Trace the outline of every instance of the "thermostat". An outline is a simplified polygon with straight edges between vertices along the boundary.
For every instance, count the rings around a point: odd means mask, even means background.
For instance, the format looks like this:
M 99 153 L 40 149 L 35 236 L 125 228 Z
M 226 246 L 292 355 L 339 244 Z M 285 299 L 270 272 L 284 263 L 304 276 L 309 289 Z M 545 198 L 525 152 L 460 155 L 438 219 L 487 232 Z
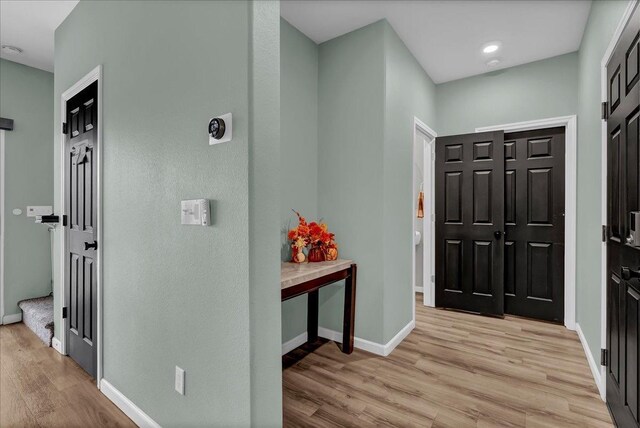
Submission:
M 217 117 L 214 117 L 209 120 L 208 128 L 209 140 L 209 145 L 213 145 L 226 142 L 231 141 L 232 137 L 232 113 L 228 113 Z
M 208 226 L 210 222 L 210 205 L 208 199 L 196 199 L 192 200 L 185 200 L 181 201 L 181 224 L 186 225 L 195 225 Z

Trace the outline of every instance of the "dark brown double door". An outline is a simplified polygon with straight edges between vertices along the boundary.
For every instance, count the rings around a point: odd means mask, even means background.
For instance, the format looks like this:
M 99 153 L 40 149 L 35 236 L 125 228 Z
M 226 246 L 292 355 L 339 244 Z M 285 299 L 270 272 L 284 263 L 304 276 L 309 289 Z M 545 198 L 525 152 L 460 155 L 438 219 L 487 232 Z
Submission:
M 501 131 L 442 137 L 436 139 L 436 306 L 500 316 L 505 313 L 558 322 L 564 321 L 564 165 L 565 149 L 564 128 L 546 129 L 506 134 Z
M 640 12 L 637 6 L 607 66 L 608 95 L 607 144 L 607 203 L 608 213 L 606 241 L 607 249 L 607 335 L 606 392 L 607 402 L 617 425 L 623 428 L 640 426 L 640 396 L 639 392 L 640 362 L 640 248 L 638 242 L 628 240 L 631 230 L 631 212 L 640 211 L 640 121 L 639 117 L 640 99 Z
M 96 162 L 97 140 L 97 84 L 95 82 L 67 102 L 67 113 L 65 129 L 65 210 L 68 220 L 66 227 L 67 244 L 65 254 L 65 299 L 67 354 L 92 376 L 96 377 L 97 361 L 97 197 L 97 166 Z

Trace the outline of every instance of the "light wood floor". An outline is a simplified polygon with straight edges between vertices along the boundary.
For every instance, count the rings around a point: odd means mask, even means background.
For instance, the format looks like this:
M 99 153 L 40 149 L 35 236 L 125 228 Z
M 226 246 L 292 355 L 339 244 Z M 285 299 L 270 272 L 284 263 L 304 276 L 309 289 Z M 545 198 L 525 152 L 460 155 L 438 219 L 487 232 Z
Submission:
M 45 346 L 23 323 L 0 326 L 0 428 L 15 427 L 135 427 L 132 421 L 126 416 L 97 389 L 94 381 L 71 359 L 60 354 L 52 348 Z
M 493 427 L 612 427 L 607 407 L 600 399 L 581 345 L 576 334 L 561 326 L 513 317 L 500 319 L 427 308 L 419 300 L 416 311 L 416 328 L 386 359 L 357 349 L 349 356 L 342 354 L 334 342 L 300 348 L 283 357 L 284 426 L 348 426 Z

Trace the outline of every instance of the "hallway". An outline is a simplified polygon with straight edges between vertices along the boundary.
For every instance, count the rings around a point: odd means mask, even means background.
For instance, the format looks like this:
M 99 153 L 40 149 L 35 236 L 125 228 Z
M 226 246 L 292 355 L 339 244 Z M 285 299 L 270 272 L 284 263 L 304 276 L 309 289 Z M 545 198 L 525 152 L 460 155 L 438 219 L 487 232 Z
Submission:
M 300 347 L 283 357 L 284 426 L 356 426 L 381 425 L 435 427 L 611 427 L 612 423 L 605 404 L 600 399 L 583 350 L 576 333 L 557 325 L 514 317 L 499 319 L 423 307 L 421 293 L 416 298 L 416 328 L 386 359 L 356 349 L 350 357 L 342 354 L 333 342 L 324 343 L 311 353 Z
M 37 427 L 41 426 L 54 427 L 135 427 L 132 421 L 126 416 L 97 389 L 93 380 L 71 359 L 61 355 L 51 347 L 47 347 L 22 323 L 0 326 L 0 424 L 3 428 L 16 427 Z

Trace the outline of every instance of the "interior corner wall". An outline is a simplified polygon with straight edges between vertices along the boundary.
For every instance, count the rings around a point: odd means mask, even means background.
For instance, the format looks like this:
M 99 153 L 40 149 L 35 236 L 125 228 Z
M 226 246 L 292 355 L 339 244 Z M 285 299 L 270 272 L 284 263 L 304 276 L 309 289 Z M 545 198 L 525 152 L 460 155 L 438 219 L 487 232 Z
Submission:
M 385 32 L 385 97 L 384 170 L 384 256 L 384 336 L 383 343 L 387 343 L 412 320 L 414 287 L 413 281 L 414 201 L 417 196 L 413 194 L 414 142 L 414 116 L 434 130 L 436 127 L 436 110 L 435 85 L 396 33 L 390 24 L 383 20 Z
M 285 20 L 281 19 L 280 41 L 281 45 L 281 119 L 280 183 L 281 197 L 280 223 L 281 260 L 288 261 L 291 257 L 291 251 L 287 238 L 287 231 L 297 225 L 297 219 L 292 209 L 297 210 L 310 221 L 318 220 L 318 64 L 319 46 Z M 286 342 L 306 332 L 307 296 L 303 295 L 282 303 L 282 341 Z
M 574 52 L 556 57 L 437 85 L 436 88 L 438 133 L 440 136 L 475 132 L 476 127 L 486 126 L 577 114 L 578 90 L 578 53 Z
M 318 95 L 318 141 L 318 216 L 324 219 L 337 238 L 340 258 L 354 260 L 358 265 L 355 336 L 378 343 L 383 343 L 384 231 L 383 189 L 385 96 L 384 22 L 380 21 L 321 44 L 319 51 Z M 343 299 L 343 286 L 327 286 L 320 291 L 320 326 L 342 332 Z
M 249 190 L 252 183 L 266 176 L 265 186 L 278 187 L 272 180 L 273 157 L 278 157 L 276 144 L 265 145 L 275 151 L 261 164 L 259 147 L 262 130 L 268 138 L 279 139 L 277 118 L 273 127 L 253 121 L 279 89 L 257 87 L 271 84 L 274 70 L 256 70 L 270 53 L 279 64 L 276 25 L 271 9 L 261 16 L 261 7 L 253 2 L 132 1 L 128 2 L 80 2 L 55 33 L 55 124 L 60 124 L 60 95 L 96 66 L 103 65 L 102 115 L 103 157 L 102 161 L 103 215 L 103 353 L 103 377 L 161 426 L 232 425 L 249 427 L 265 408 L 253 404 L 257 398 L 282 394 L 271 378 L 252 379 L 251 365 L 265 352 L 266 362 L 255 370 L 273 367 L 273 348 L 267 341 L 279 342 L 279 322 L 262 317 L 274 316 L 272 305 L 279 310 L 277 277 L 267 268 L 262 290 L 257 290 L 257 277 L 265 263 L 277 264 L 277 219 L 270 208 L 264 218 L 273 225 L 257 232 L 261 224 L 254 211 L 265 202 Z M 213 224 L 207 228 L 180 225 L 180 200 L 205 197 L 211 200 Z M 207 124 L 211 116 L 233 112 L 233 142 L 208 146 Z M 61 212 L 59 126 L 55 126 L 55 211 Z M 174 392 L 174 373 L 176 364 L 186 371 L 186 395 Z M 61 286 L 57 272 L 54 290 L 56 297 L 56 337 L 60 335 Z M 264 321 L 268 335 L 259 340 L 250 328 Z M 273 50 L 253 38 L 262 36 L 277 47 Z M 263 310 L 253 312 L 261 295 L 265 297 Z M 265 118 L 279 114 L 277 101 Z M 279 407 L 267 418 L 277 422 Z M 265 248 L 276 256 L 273 263 L 264 252 Z M 250 256 L 250 246 L 259 251 Z M 250 237 L 250 226 L 258 236 Z
M 53 74 L 0 58 L 0 116 L 14 120 L 14 131 L 5 131 L 5 199 L 4 212 L 0 213 L 5 221 L 4 254 L 4 316 L 21 313 L 16 303 L 24 299 L 45 296 L 51 292 L 51 255 L 49 231 L 45 225 L 35 224 L 34 219 L 26 216 L 27 205 L 53 205 L 52 183 L 53 173 L 53 142 L 50 134 L 53 124 Z M 11 212 L 19 208 L 23 214 L 15 215 Z
M 281 141 L 280 118 L 280 5 L 278 1 L 250 1 L 250 55 L 249 154 L 249 232 L 250 324 L 251 426 L 282 426 L 282 386 L 280 253 L 279 225 L 280 215 L 280 151 Z
M 601 61 L 628 3 L 627 1 L 593 1 L 590 14 L 579 52 L 579 60 L 578 163 L 577 236 L 577 321 L 583 332 L 595 361 L 599 361 L 601 342 L 601 199 L 601 104 Z

